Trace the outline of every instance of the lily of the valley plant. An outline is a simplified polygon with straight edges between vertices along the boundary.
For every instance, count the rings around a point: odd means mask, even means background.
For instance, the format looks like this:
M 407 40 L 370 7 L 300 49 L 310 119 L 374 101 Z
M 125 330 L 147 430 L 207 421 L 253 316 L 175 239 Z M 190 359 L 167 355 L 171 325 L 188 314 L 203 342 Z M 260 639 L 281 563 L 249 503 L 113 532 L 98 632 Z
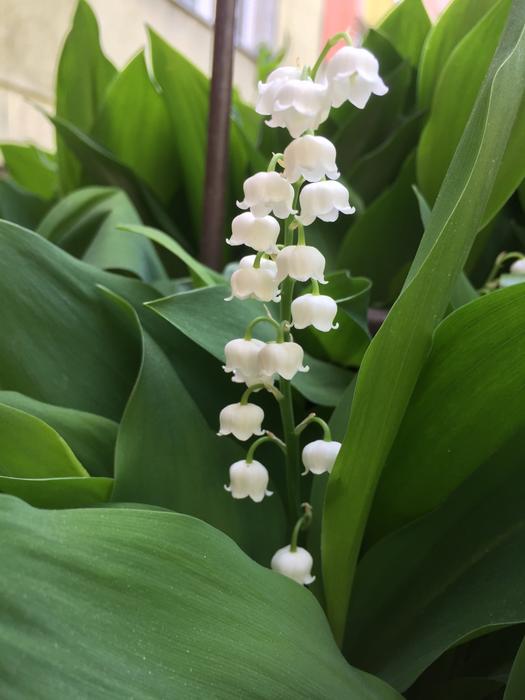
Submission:
M 230 484 L 225 487 L 235 499 L 250 498 L 257 503 L 270 496 L 268 470 L 253 456 L 260 445 L 270 441 L 285 453 L 289 522 L 294 524 L 289 544 L 276 552 L 271 561 L 272 569 L 304 585 L 312 584 L 312 555 L 298 544 L 299 532 L 310 524 L 312 517 L 311 505 L 300 502 L 299 475 L 330 473 L 342 444 L 333 440 L 328 424 L 313 413 L 296 424 L 290 383 L 297 372 L 308 372 L 302 347 L 293 340 L 293 329 L 312 327 L 323 333 L 337 332 L 337 304 L 324 290 L 325 258 L 317 248 L 308 244 L 308 227 L 317 219 L 333 223 L 340 215 L 351 215 L 356 211 L 349 201 L 349 192 L 339 180 L 335 147 L 327 138 L 315 135 L 315 131 L 328 117 L 331 108 L 340 107 L 346 100 L 362 110 L 372 94 L 383 95 L 388 90 L 379 75 L 378 62 L 368 50 L 347 45 L 325 61 L 329 48 L 342 39 L 350 43 L 349 36 L 342 34 L 330 39 L 313 68 L 280 67 L 272 72 L 265 83 L 260 83 L 256 111 L 269 117 L 267 126 L 287 128 L 293 139 L 282 152 L 274 154 L 266 171 L 253 174 L 244 182 L 244 199 L 236 204 L 244 211 L 232 221 L 232 235 L 227 241 L 231 246 L 244 245 L 256 252 L 242 258 L 231 278 L 231 299 L 256 299 L 262 302 L 280 302 L 279 318 L 267 307 L 267 314 L 254 318 L 248 326 L 243 338 L 232 339 L 225 347 L 225 371 L 232 373 L 232 381 L 246 385 L 238 403 L 228 405 L 221 410 L 219 435 L 233 435 L 242 442 L 258 435 L 247 451 L 246 458 L 231 465 L 229 472 Z M 255 402 L 259 391 L 268 391 L 279 404 L 283 433 L 280 438 L 264 429 L 264 412 Z M 299 437 L 304 430 L 317 424 L 322 430 L 323 438 L 307 442 L 301 452 L 302 472 L 299 463 Z M 252 336 L 259 324 L 271 324 L 276 339 L 265 343 Z

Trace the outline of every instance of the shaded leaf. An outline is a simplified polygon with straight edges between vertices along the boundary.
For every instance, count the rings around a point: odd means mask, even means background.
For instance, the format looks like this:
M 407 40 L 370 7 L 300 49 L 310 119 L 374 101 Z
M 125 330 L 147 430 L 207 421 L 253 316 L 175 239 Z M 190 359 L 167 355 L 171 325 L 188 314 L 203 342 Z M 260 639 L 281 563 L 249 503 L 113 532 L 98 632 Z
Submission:
M 408 60 L 413 66 L 418 67 L 421 51 L 426 37 L 431 27 L 430 19 L 421 0 L 403 0 L 397 7 L 393 8 L 378 27 L 378 32 L 388 38 L 399 54 Z
M 88 477 L 84 476 L 52 478 L 16 478 L 0 475 L 0 491 L 22 499 L 34 507 L 48 509 L 73 508 L 87 507 L 101 504 L 108 501 L 112 490 L 113 479 L 104 477 Z
M 57 167 L 54 155 L 30 144 L 12 144 L 6 143 L 0 145 L 1 150 L 5 161 L 5 165 L 12 178 L 23 188 L 43 199 L 51 199 L 56 193 L 58 188 L 57 175 Z

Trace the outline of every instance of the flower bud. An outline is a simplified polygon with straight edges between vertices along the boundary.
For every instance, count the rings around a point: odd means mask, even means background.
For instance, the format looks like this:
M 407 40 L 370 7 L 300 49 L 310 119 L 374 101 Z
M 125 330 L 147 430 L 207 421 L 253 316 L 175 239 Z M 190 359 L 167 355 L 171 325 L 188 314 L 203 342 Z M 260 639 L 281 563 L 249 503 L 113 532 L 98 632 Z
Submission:
M 305 470 L 304 474 L 311 472 L 317 475 L 327 472 L 331 472 L 341 447 L 341 443 L 336 441 L 316 440 L 304 446 L 302 453 L 302 459 Z
M 296 212 L 292 209 L 293 204 L 294 192 L 292 185 L 288 182 L 277 172 L 259 172 L 245 180 L 243 187 L 245 197 L 242 202 L 237 201 L 237 206 L 242 209 L 250 209 L 252 214 L 256 217 L 263 217 L 273 212 L 276 217 L 283 219 Z
M 306 135 L 292 141 L 285 149 L 283 156 L 284 168 L 283 175 L 290 183 L 294 183 L 302 176 L 307 182 L 318 182 L 324 178 L 337 179 L 339 175 L 336 164 L 336 148 L 328 139 L 320 136 Z
M 264 418 L 264 412 L 259 406 L 249 403 L 244 404 L 236 403 L 227 406 L 220 411 L 220 429 L 218 433 L 220 436 L 232 434 L 241 441 L 245 441 L 253 435 L 261 435 L 265 432 L 261 429 L 262 422 Z
M 278 221 L 274 218 L 270 216 L 256 217 L 250 212 L 245 212 L 235 217 L 232 222 L 232 234 L 231 238 L 225 241 L 231 246 L 245 245 L 250 247 L 257 251 L 272 253 L 277 253 L 276 243 L 280 232 L 280 227 Z
M 318 74 L 318 81 L 326 83 L 332 107 L 338 108 L 348 99 L 356 108 L 363 109 L 366 105 L 372 93 L 381 96 L 387 93 L 388 89 L 378 74 L 379 66 L 378 62 L 374 55 L 366 49 L 347 46 L 342 48 L 332 57 Z
M 298 329 L 303 329 L 308 326 L 312 326 L 320 331 L 325 332 L 338 328 L 338 324 L 332 324 L 337 313 L 337 303 L 331 297 L 324 295 L 307 293 L 298 297 L 292 302 L 291 307 L 293 326 Z
M 295 551 L 291 551 L 291 544 L 278 550 L 271 559 L 271 568 L 275 571 L 292 579 L 302 585 L 309 585 L 315 580 L 315 576 L 311 576 L 311 569 L 313 565 L 313 560 L 309 552 L 303 548 L 297 547 Z
M 276 278 L 278 285 L 287 276 L 298 281 L 306 282 L 310 279 L 314 279 L 321 283 L 326 283 L 324 278 L 325 258 L 318 249 L 312 246 L 302 245 L 288 246 L 280 251 L 276 259 L 277 269 L 277 278 Z
M 230 481 L 230 485 L 224 487 L 231 494 L 234 499 L 242 499 L 247 497 L 251 498 L 254 502 L 261 502 L 265 496 L 271 496 L 273 492 L 267 490 L 269 479 L 269 475 L 267 469 L 259 462 L 255 460 L 248 462 L 245 460 L 240 460 L 231 465 L 229 471 Z
M 281 343 L 275 342 L 267 343 L 261 350 L 259 356 L 259 366 L 264 375 L 272 376 L 277 373 L 286 380 L 291 380 L 297 372 L 305 372 L 309 370 L 308 366 L 303 366 L 304 353 L 302 348 L 299 344 L 290 341 Z
M 525 275 L 525 258 L 521 258 L 513 262 L 511 266 L 510 267 L 510 273 L 512 274 L 521 275 Z
M 277 268 L 276 263 L 271 260 L 265 259 L 260 259 L 260 268 L 254 268 L 255 256 L 252 255 L 243 257 L 239 263 L 239 267 L 233 273 L 231 279 L 231 295 L 230 299 L 234 297 L 243 300 L 249 298 L 254 298 L 264 302 L 275 301 L 279 301 L 280 298 L 277 277 Z
M 306 185 L 301 191 L 300 196 L 301 214 L 296 218 L 305 226 L 310 224 L 317 218 L 327 222 L 332 222 L 338 219 L 339 212 L 346 214 L 354 214 L 355 208 L 349 205 L 349 195 L 348 191 L 341 183 L 333 181 L 322 181 Z

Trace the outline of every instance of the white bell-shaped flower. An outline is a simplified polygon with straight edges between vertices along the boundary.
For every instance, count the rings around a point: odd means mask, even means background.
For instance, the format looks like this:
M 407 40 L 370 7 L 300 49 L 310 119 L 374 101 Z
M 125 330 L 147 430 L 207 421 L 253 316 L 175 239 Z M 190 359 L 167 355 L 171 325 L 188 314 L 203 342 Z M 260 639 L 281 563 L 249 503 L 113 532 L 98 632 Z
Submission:
M 311 279 L 316 280 L 321 283 L 325 283 L 324 272 L 326 262 L 324 257 L 318 249 L 312 246 L 304 245 L 292 245 L 284 248 L 280 251 L 276 259 L 277 269 L 277 283 L 279 284 L 288 276 L 295 280 L 305 282 Z
M 230 485 L 224 487 L 231 494 L 234 499 L 242 499 L 247 497 L 251 498 L 254 502 L 261 502 L 265 496 L 270 496 L 274 493 L 267 489 L 269 478 L 268 470 L 259 462 L 255 460 L 248 462 L 245 460 L 240 460 L 231 465 L 229 471 L 230 481 Z
M 250 247 L 257 251 L 272 253 L 277 253 L 276 243 L 280 232 L 280 227 L 279 223 L 275 218 L 270 216 L 256 217 L 250 212 L 245 212 L 233 218 L 232 225 L 232 236 L 225 241 L 231 246 L 245 245 Z
M 302 177 L 309 182 L 318 182 L 324 178 L 337 179 L 339 175 L 336 164 L 336 150 L 334 145 L 327 139 L 321 136 L 305 135 L 292 141 L 285 149 L 283 155 L 284 170 L 283 175 L 290 183 L 294 183 Z
M 309 552 L 303 548 L 297 547 L 295 551 L 291 551 L 291 545 L 287 545 L 276 552 L 272 558 L 271 563 L 271 568 L 275 571 L 292 579 L 302 585 L 309 585 L 315 580 L 315 576 L 312 576 L 311 571 L 313 564 L 313 559 Z
M 280 66 L 269 74 L 265 82 L 259 81 L 258 86 L 258 96 L 255 109 L 258 114 L 268 115 L 272 113 L 277 92 L 286 82 L 292 79 L 299 79 L 302 71 L 301 68 L 292 66 Z
M 250 209 L 252 214 L 256 217 L 264 217 L 273 212 L 276 217 L 283 219 L 296 212 L 292 209 L 294 194 L 293 186 L 277 172 L 259 172 L 246 179 L 243 186 L 244 198 L 243 202 L 237 201 L 237 206 L 242 209 Z
M 271 118 L 265 122 L 269 127 L 280 127 L 287 128 L 292 137 L 296 138 L 308 130 L 316 130 L 322 122 L 326 120 L 329 114 L 331 104 L 327 85 L 312 81 L 310 78 L 302 79 L 291 79 L 284 82 L 275 90 L 272 109 L 260 113 L 269 114 Z
M 326 332 L 338 328 L 338 324 L 333 322 L 337 313 L 337 303 L 331 297 L 324 295 L 307 293 L 298 297 L 291 303 L 291 310 L 293 326 L 298 329 L 303 329 L 311 325 L 319 331 Z
M 305 470 L 304 474 L 310 472 L 317 475 L 327 472 L 331 472 L 341 447 L 341 443 L 336 441 L 328 441 L 320 439 L 307 444 L 303 449 L 302 454 L 302 459 Z
M 234 297 L 243 300 L 249 298 L 254 298 L 264 302 L 275 301 L 279 301 L 280 298 L 277 277 L 277 266 L 274 261 L 267 259 L 260 260 L 260 268 L 253 267 L 256 256 L 250 255 L 242 258 L 237 269 L 232 275 L 231 280 L 231 295 L 230 299 Z
M 245 376 L 256 376 L 259 372 L 259 364 L 258 357 L 260 351 L 265 344 L 262 340 L 252 339 L 237 338 L 228 342 L 225 347 L 225 353 L 226 363 L 223 368 L 225 372 L 239 372 Z
M 510 273 L 512 274 L 521 275 L 525 275 L 525 258 L 521 258 L 513 262 L 511 266 L 510 267 Z
M 261 427 L 264 416 L 264 412 L 259 406 L 249 403 L 244 404 L 236 403 L 227 406 L 220 411 L 220 429 L 218 433 L 220 436 L 232 434 L 241 441 L 245 441 L 253 435 L 262 435 L 264 432 Z
M 357 108 L 364 109 L 372 93 L 379 96 L 387 93 L 388 89 L 379 75 L 379 64 L 374 55 L 366 49 L 347 46 L 340 49 L 325 65 L 318 75 L 318 80 L 327 85 L 332 106 L 337 108 L 348 100 Z
M 349 205 L 349 194 L 347 189 L 341 183 L 333 181 L 322 181 L 306 185 L 301 191 L 300 196 L 301 214 L 296 218 L 305 226 L 309 225 L 317 218 L 327 222 L 332 222 L 338 219 L 339 212 L 346 214 L 354 214 L 355 208 Z
M 269 342 L 261 350 L 259 356 L 259 366 L 261 371 L 264 375 L 271 376 L 277 374 L 287 380 L 291 380 L 297 372 L 308 372 L 309 366 L 303 366 L 304 352 L 301 346 L 294 342 L 290 341 L 288 342 Z

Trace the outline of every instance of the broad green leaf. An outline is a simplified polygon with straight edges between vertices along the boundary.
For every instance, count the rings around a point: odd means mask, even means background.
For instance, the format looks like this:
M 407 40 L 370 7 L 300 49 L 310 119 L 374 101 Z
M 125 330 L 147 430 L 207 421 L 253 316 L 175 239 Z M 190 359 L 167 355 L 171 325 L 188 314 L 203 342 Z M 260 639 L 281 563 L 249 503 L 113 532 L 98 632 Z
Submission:
M 229 482 L 228 471 L 230 465 L 245 456 L 246 447 L 228 438 L 220 437 L 208 426 L 197 404 L 188 392 L 163 352 L 151 337 L 144 333 L 133 309 L 117 296 L 113 301 L 127 317 L 142 345 L 142 361 L 138 376 L 120 424 L 115 457 L 115 487 L 112 498 L 116 501 L 148 503 L 198 517 L 228 534 L 247 552 L 265 564 L 286 538 L 282 504 L 277 494 L 256 505 L 248 499 L 242 502 L 234 500 L 223 486 Z M 281 455 L 277 452 L 279 470 L 283 469 Z
M 73 24 L 63 47 L 58 67 L 56 91 L 56 117 L 66 120 L 81 130 L 89 132 L 108 86 L 116 74 L 116 70 L 100 48 L 97 20 L 86 0 L 79 0 L 73 20 Z M 81 166 L 59 133 L 57 140 L 57 152 L 60 182 L 64 194 L 81 185 Z
M 324 512 L 323 537 L 323 566 L 328 615 L 337 640 L 342 640 L 355 566 L 370 507 L 381 472 L 397 433 L 419 374 L 430 350 L 433 331 L 446 310 L 454 284 L 464 265 L 470 248 L 481 223 L 484 206 L 490 195 L 523 95 L 525 84 L 525 4 L 515 1 L 503 37 L 434 207 L 408 282 L 368 349 L 361 366 L 346 437 L 329 480 Z
M 392 131 L 396 119 L 402 114 L 413 77 L 413 71 L 407 62 L 403 62 L 395 67 L 392 71 L 383 77 L 389 89 L 388 93 L 380 98 L 371 99 L 365 110 L 359 110 L 349 104 L 348 111 L 341 107 L 347 115 L 345 119 L 340 121 L 337 132 L 331 137 L 337 149 L 338 154 L 337 163 L 345 179 L 355 165 L 357 160 L 371 150 L 382 144 Z
M 431 27 L 430 19 L 421 0 L 403 0 L 398 6 L 393 9 L 380 24 L 377 31 L 388 38 L 397 51 L 415 67 L 418 67 L 421 51 L 426 37 Z
M 353 188 L 367 203 L 372 202 L 378 197 L 396 180 L 405 161 L 416 146 L 423 120 L 423 113 L 416 113 L 402 120 L 398 127 L 393 130 L 386 140 L 378 146 L 361 157 L 356 163 L 353 169 L 348 172 L 347 177 Z
M 105 477 L 78 476 L 74 477 L 24 478 L 17 478 L 0 475 L 0 491 L 22 499 L 34 507 L 48 509 L 73 508 L 82 508 L 101 504 L 107 502 L 110 497 L 113 483 L 113 479 Z
M 494 5 L 494 0 L 453 0 L 438 19 L 437 23 L 430 29 L 424 45 L 418 70 L 418 105 L 423 109 L 430 107 L 432 97 L 441 73 L 454 49 L 464 37 L 475 25 Z
M 346 650 L 352 663 L 377 674 L 402 691 L 411 685 L 423 670 L 448 649 L 472 638 L 525 620 L 525 600 L 523 596 L 525 531 L 523 504 L 525 493 L 525 474 L 521 459 L 516 458 L 516 451 L 522 443 L 523 433 L 506 452 L 499 454 L 474 474 L 438 509 L 385 538 L 369 551 L 359 564 L 350 612 Z
M 71 449 L 59 434 L 43 421 L 25 412 L 7 405 L 0 404 L 0 474 L 13 477 L 35 477 L 88 476 L 86 471 L 73 453 Z
M 0 179 L 0 217 L 22 226 L 36 227 L 49 208 L 49 202 L 45 201 L 28 191 L 18 185 L 10 179 Z
M 509 677 L 503 700 L 522 700 L 525 695 L 525 639 L 521 645 L 515 658 Z
M 353 275 L 366 276 L 372 280 L 372 297 L 375 301 L 387 304 L 393 301 L 399 292 L 421 237 L 423 229 L 420 222 L 417 203 L 411 188 L 415 178 L 415 154 L 411 154 L 404 164 L 395 182 L 388 188 L 361 214 L 360 213 L 343 240 L 338 258 L 338 267 L 350 269 Z
M 28 144 L 6 144 L 0 144 L 0 149 L 4 158 L 6 167 L 10 175 L 19 185 L 42 199 L 50 199 L 55 195 L 58 189 L 57 174 L 57 167 L 54 155 L 32 145 Z
M 101 269 L 123 270 L 137 276 L 146 281 L 153 281 L 167 276 L 163 266 L 151 242 L 140 236 L 126 236 L 118 227 L 123 224 L 136 224 L 141 222 L 138 214 L 125 193 L 113 188 L 89 187 L 75 191 L 59 201 L 48 213 L 37 228 L 44 237 L 92 265 Z
M 104 284 L 137 305 L 156 296 L 156 292 L 139 281 L 101 271 L 73 258 L 40 236 L 7 222 L 0 222 L 0 292 L 3 341 L 0 345 L 0 388 L 22 393 L 44 402 L 98 414 L 118 421 L 136 376 L 140 358 L 140 349 L 116 320 L 113 312 L 95 285 Z
M 142 221 L 159 226 L 187 245 L 169 216 L 145 182 L 111 153 L 86 134 L 70 123 L 57 117 L 51 119 L 64 141 L 78 157 L 82 164 L 85 171 L 85 184 L 107 185 L 122 189 L 130 198 L 137 210 Z
M 0 403 L 23 411 L 42 420 L 58 433 L 65 441 L 91 476 L 111 476 L 113 472 L 113 459 L 118 425 L 112 421 L 97 415 L 41 402 L 19 393 L 7 391 L 0 391 Z
M 106 94 L 91 130 L 91 135 L 94 140 L 116 156 L 118 160 L 127 166 L 150 186 L 152 190 L 164 204 L 168 203 L 176 188 L 178 177 L 178 167 L 169 118 L 164 101 L 149 76 L 143 51 L 140 51 L 113 81 Z
M 171 252 L 181 261 L 185 264 L 196 283 L 196 286 L 211 286 L 217 283 L 224 282 L 224 278 L 214 271 L 202 264 L 190 254 L 176 241 L 163 232 L 153 228 L 139 225 L 129 225 L 121 228 L 126 231 L 139 234 L 157 243 Z
M 153 72 L 162 89 L 163 96 L 171 122 L 171 128 L 180 169 L 180 176 L 184 194 L 188 202 L 191 215 L 193 239 L 197 240 L 201 230 L 203 198 L 203 185 L 205 177 L 205 162 L 207 129 L 209 80 L 192 64 L 158 35 L 150 29 L 149 38 Z
M 525 430 L 525 366 L 521 360 L 525 355 L 525 288 L 513 287 L 483 297 L 463 307 L 445 319 L 436 330 L 431 353 L 421 373 L 380 480 L 367 530 L 368 538 L 372 541 L 431 510 L 444 501 L 455 488 L 511 438 Z
M 227 342 L 238 337 L 242 337 L 248 324 L 256 317 L 266 313 L 263 304 L 254 300 L 240 301 L 236 299 L 225 302 L 225 298 L 230 294 L 229 288 L 219 285 L 177 294 L 147 304 L 147 306 L 171 323 L 188 337 L 220 361 L 224 363 L 224 347 Z M 350 381 L 351 375 L 348 371 L 309 356 L 305 354 L 305 363 L 311 367 L 308 373 L 298 373 L 291 382 L 307 399 L 315 403 L 328 406 L 336 405 L 340 396 Z M 269 331 L 266 324 L 259 324 L 254 335 L 264 340 L 274 340 L 275 334 Z
M 508 15 L 510 0 L 499 0 L 467 36 L 458 44 L 442 72 L 433 100 L 430 117 L 421 137 L 417 158 L 417 169 L 419 186 L 428 201 L 433 203 L 466 124 L 480 86 Z M 525 147 L 525 130 L 524 105 L 521 106 L 510 136 L 503 159 L 481 222 L 480 228 L 494 216 L 520 183 L 525 175 L 525 164 L 521 155 Z
M 402 700 L 398 694 L 379 680 L 348 666 L 335 646 L 322 611 L 310 593 L 291 581 L 254 563 L 226 536 L 201 521 L 176 513 L 124 508 L 38 511 L 11 497 L 1 497 L 1 557 L 4 564 L 0 585 L 0 651 L 4 669 L 0 679 L 0 693 L 3 697 L 66 700 L 77 697 L 229 699 L 262 698 L 281 700 L 352 698 L 363 700 Z M 21 664 L 32 672 L 20 673 Z

